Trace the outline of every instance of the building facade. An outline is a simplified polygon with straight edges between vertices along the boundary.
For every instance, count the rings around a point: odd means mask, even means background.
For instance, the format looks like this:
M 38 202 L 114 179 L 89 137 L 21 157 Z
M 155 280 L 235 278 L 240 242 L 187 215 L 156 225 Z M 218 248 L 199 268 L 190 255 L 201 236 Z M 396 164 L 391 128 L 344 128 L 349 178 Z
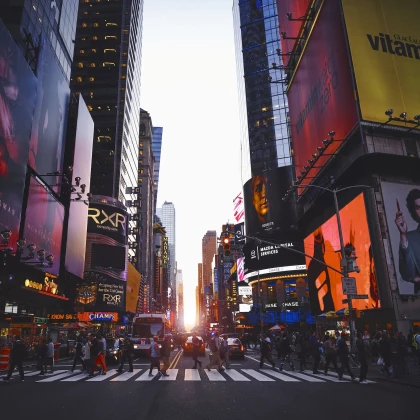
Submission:
M 179 331 L 183 331 L 185 330 L 184 321 L 184 306 L 183 283 L 183 278 L 182 271 L 181 269 L 177 269 L 176 283 L 177 299 L 177 308 L 176 312 L 177 316 L 176 317 L 177 321 L 176 326 Z
M 155 160 L 154 165 L 154 172 L 155 194 L 155 213 L 156 211 L 157 200 L 159 180 L 160 165 L 162 145 L 163 131 L 163 127 L 154 127 L 152 139 L 152 145 L 153 155 Z
M 212 264 L 214 256 L 216 252 L 217 246 L 217 236 L 216 231 L 209 231 L 203 236 L 202 243 L 202 268 L 203 286 L 209 286 L 212 282 Z

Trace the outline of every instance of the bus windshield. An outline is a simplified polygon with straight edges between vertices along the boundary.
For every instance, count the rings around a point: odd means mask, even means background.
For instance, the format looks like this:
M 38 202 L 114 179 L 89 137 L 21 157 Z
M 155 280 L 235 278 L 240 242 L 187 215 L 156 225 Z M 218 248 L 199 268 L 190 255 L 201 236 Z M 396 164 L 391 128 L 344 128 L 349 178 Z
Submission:
M 135 323 L 133 326 L 133 332 L 132 337 L 135 338 L 151 338 L 154 336 L 158 336 L 159 338 L 163 338 L 164 334 L 164 327 L 163 323 Z

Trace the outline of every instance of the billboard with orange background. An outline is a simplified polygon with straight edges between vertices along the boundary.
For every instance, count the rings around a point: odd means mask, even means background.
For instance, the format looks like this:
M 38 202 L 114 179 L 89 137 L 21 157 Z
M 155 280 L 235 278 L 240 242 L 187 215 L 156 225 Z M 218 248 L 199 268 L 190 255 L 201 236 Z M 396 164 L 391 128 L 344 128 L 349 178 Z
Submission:
M 407 112 L 409 120 L 420 113 L 420 85 L 417 80 L 420 73 L 420 36 L 418 12 L 419 0 L 342 0 L 344 14 L 354 69 L 362 117 L 363 120 L 381 123 L 385 122 L 387 118 L 384 113 L 387 109 L 395 109 L 394 117 L 398 117 L 402 112 Z M 391 122 L 399 125 L 407 123 Z
M 358 295 L 368 295 L 368 299 L 353 300 L 353 307 L 362 310 L 379 308 L 380 304 L 375 269 L 367 219 L 363 192 L 340 210 L 341 221 L 345 245 L 352 244 L 355 249 L 357 260 L 357 264 L 360 269 L 360 273 L 353 272 L 348 276 L 356 278 L 357 290 Z M 307 272 L 311 306 L 314 315 L 330 311 L 336 311 L 348 306 L 341 301 L 347 298 L 342 289 L 342 276 L 323 264 L 306 256 Z M 333 216 L 308 236 L 304 241 L 305 253 L 340 271 L 340 243 L 336 216 Z

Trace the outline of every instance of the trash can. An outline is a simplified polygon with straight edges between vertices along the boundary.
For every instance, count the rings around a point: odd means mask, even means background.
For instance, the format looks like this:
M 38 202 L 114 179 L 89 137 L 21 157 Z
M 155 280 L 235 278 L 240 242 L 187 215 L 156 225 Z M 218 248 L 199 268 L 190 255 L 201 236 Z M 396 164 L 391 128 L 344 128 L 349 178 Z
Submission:
M 54 343 L 54 361 L 60 360 L 59 359 L 59 355 L 61 344 L 59 343 Z

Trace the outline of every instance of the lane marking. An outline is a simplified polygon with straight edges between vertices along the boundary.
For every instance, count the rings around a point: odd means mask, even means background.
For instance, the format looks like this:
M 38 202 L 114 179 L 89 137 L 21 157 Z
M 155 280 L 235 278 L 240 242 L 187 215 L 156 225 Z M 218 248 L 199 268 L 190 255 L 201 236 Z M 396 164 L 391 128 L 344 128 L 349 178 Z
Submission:
M 75 382 L 84 379 L 85 379 L 89 376 L 84 372 L 78 375 L 73 376 L 62 380 L 61 382 Z M 103 376 L 108 376 L 106 375 L 100 375 Z
M 241 369 L 243 370 L 241 371 L 251 376 L 259 381 L 270 382 L 275 382 L 274 379 L 273 379 L 258 372 L 252 369 Z
M 274 371 L 264 371 L 265 374 L 269 375 L 286 382 L 302 382 L 297 379 L 290 377 L 282 373 Z
M 187 381 L 201 381 L 201 378 L 198 369 L 185 369 L 185 376 L 184 380 Z
M 68 372 L 56 375 L 50 377 L 36 382 L 41 383 L 51 382 L 58 381 L 67 377 L 75 375 L 76 373 L 80 373 L 80 370 L 76 371 L 78 372 Z
M 224 373 L 230 377 L 235 381 L 251 381 L 251 380 L 240 373 L 238 371 L 234 370 L 227 369 Z
M 118 373 L 116 369 L 111 369 L 113 370 L 108 371 L 106 375 L 97 375 L 93 377 L 88 379 L 86 382 L 99 382 L 104 381 L 108 379 L 110 379 L 110 377 L 114 376 Z
M 169 369 L 165 372 L 169 375 L 168 377 L 162 376 L 159 379 L 159 381 L 175 381 L 177 378 L 178 373 L 178 369 Z
M 309 375 L 323 379 L 327 381 L 329 381 L 339 383 L 345 383 L 346 381 L 339 380 L 338 377 L 328 376 L 330 375 L 315 374 L 308 372 L 308 376 Z
M 226 379 L 216 370 L 211 370 L 209 371 L 206 369 L 204 370 L 206 374 L 211 381 L 226 381 Z
M 110 380 L 113 381 L 119 382 L 123 381 L 126 381 L 131 378 L 137 374 L 142 370 L 140 369 L 133 369 L 133 372 L 125 372 L 119 375 L 112 379 Z M 105 374 L 104 376 L 106 376 Z
M 40 371 L 38 370 L 33 372 L 27 373 L 25 373 L 25 377 L 30 377 L 35 376 L 40 374 Z M 54 374 L 52 375 L 66 372 L 68 372 L 68 370 L 58 370 L 52 373 Z M 44 378 L 44 376 L 40 376 L 40 378 Z M 49 375 L 51 375 L 50 373 Z
M 137 380 L 134 381 L 152 381 L 156 376 L 157 375 L 149 376 L 149 369 L 147 369 L 142 375 L 135 379 Z
M 322 383 L 322 382 L 326 383 L 328 381 L 325 381 L 309 375 L 308 374 L 298 373 L 299 372 L 286 371 L 287 374 L 304 380 L 310 382 L 318 383 Z

